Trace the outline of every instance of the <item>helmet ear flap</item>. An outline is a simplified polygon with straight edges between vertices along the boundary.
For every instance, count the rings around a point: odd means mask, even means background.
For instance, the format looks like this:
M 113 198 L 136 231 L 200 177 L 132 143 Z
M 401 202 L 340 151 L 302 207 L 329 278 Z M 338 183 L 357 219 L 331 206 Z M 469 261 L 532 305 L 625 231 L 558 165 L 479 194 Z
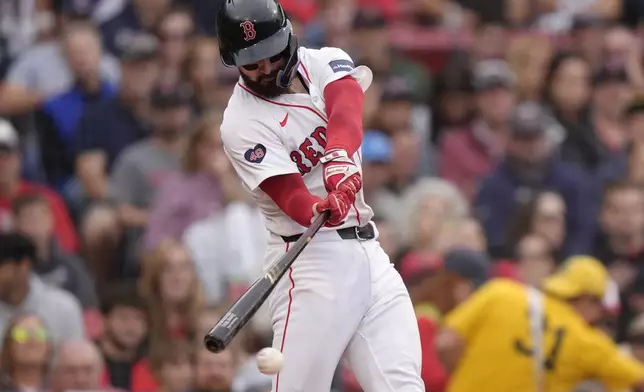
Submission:
M 227 67 L 235 67 L 235 62 L 233 57 L 231 53 L 226 51 L 221 51 L 220 53 L 220 57 L 223 64 Z

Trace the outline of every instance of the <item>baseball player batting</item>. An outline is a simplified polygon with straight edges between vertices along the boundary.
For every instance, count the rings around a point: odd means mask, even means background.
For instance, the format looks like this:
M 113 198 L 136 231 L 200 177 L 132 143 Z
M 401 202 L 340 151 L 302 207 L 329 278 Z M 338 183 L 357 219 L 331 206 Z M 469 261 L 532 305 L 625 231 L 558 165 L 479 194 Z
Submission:
M 222 62 L 229 67 L 237 67 L 241 75 L 225 110 L 221 131 L 225 152 L 245 186 L 251 191 L 263 214 L 270 235 L 265 265 L 269 266 L 283 255 L 320 213 L 330 211 L 330 218 L 301 254 L 267 300 L 274 334 L 273 346 L 284 354 L 284 366 L 273 382 L 273 392 L 329 392 L 334 371 L 344 353 L 364 392 L 425 392 L 420 376 L 421 362 L 420 339 L 413 307 L 403 282 L 377 241 L 378 231 L 371 220 L 373 212 L 363 199 L 361 171 L 362 113 L 363 94 L 373 80 L 371 69 L 356 65 L 344 51 L 330 47 L 314 50 L 299 46 L 291 23 L 279 3 L 274 0 L 226 0 L 217 16 L 217 34 Z

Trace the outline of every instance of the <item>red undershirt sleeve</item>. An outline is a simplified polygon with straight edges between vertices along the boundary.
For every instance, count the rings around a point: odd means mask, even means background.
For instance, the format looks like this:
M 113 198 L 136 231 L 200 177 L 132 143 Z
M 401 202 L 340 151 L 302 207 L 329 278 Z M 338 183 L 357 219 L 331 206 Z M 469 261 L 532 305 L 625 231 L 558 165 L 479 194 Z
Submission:
M 347 76 L 327 84 L 324 90 L 324 97 L 326 105 L 326 112 L 328 119 L 327 129 L 326 133 L 327 139 L 326 152 L 335 149 L 345 149 L 350 157 L 358 150 L 362 142 L 363 135 L 362 124 L 362 118 L 364 94 L 360 85 L 352 76 Z
M 310 226 L 313 215 L 313 204 L 322 200 L 322 199 L 311 194 L 304 183 L 303 179 L 299 173 L 288 174 L 275 176 L 265 179 L 259 186 L 277 205 L 284 213 L 299 224 L 305 227 Z

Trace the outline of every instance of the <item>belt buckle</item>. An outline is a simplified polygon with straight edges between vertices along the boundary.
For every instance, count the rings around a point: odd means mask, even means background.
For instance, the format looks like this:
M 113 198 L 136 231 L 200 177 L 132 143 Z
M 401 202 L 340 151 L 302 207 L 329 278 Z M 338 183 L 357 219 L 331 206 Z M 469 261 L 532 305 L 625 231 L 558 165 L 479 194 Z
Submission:
M 360 241 L 367 241 L 370 239 L 368 238 L 361 237 L 360 232 L 361 227 L 356 226 L 354 227 L 356 238 Z

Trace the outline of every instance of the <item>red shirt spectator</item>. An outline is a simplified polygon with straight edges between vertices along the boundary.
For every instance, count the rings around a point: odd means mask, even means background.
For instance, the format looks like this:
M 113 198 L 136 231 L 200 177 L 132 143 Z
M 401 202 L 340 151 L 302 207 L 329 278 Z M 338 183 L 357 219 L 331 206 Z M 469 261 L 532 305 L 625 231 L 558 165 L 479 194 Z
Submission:
M 440 392 L 444 391 L 448 380 L 448 375 L 436 352 L 435 345 L 435 339 L 440 329 L 440 314 L 436 308 L 428 303 L 418 305 L 415 309 L 417 317 L 421 343 L 422 355 L 422 360 L 421 377 L 425 385 L 426 390 Z
M 61 198 L 52 190 L 44 186 L 22 181 L 20 177 L 21 165 L 19 150 L 19 140 L 17 132 L 8 121 L 0 119 L 0 231 L 12 230 L 12 217 L 11 204 L 16 197 L 32 194 L 38 194 L 47 200 L 51 209 L 54 219 L 55 234 L 61 248 L 71 253 L 78 252 L 78 238 L 67 209 Z
M 158 391 L 159 385 L 155 378 L 152 374 L 148 360 L 143 359 L 139 361 L 132 367 L 131 376 L 131 381 L 129 391 L 134 392 L 143 392 Z M 110 387 L 110 375 L 107 367 L 103 370 L 102 380 L 102 384 L 105 388 Z
M 44 186 L 27 182 L 20 182 L 17 187 L 15 192 L 11 196 L 5 195 L 0 195 L 0 227 L 4 230 L 8 230 L 12 227 L 11 209 L 11 205 L 14 199 L 21 196 L 29 194 L 38 194 L 42 196 L 47 200 L 52 212 L 54 219 L 54 223 L 55 235 L 62 249 L 71 253 L 76 253 L 79 247 L 77 234 L 66 206 L 60 197 L 52 190 Z

